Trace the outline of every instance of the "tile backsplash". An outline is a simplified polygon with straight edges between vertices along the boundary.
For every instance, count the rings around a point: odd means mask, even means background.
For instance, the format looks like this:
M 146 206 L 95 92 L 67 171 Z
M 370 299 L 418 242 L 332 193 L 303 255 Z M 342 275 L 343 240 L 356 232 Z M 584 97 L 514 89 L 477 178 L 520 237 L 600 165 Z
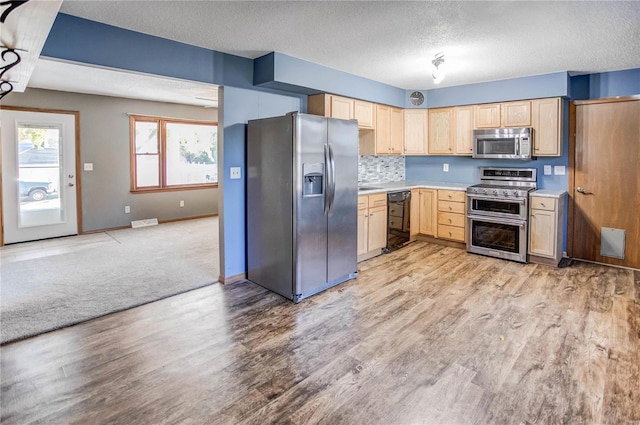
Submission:
M 358 184 L 369 183 L 380 183 L 397 181 L 401 181 L 405 180 L 405 156 L 359 156 L 358 167 Z

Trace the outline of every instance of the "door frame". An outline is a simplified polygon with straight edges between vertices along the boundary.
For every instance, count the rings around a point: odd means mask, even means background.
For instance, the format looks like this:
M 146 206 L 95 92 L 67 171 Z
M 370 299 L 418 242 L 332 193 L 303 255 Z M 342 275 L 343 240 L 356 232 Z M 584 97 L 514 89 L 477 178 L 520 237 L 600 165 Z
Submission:
M 10 106 L 0 105 L 0 110 L 6 110 L 27 112 L 46 113 L 74 115 L 75 121 L 75 166 L 76 184 L 75 188 L 76 194 L 76 215 L 78 234 L 83 234 L 82 215 L 81 182 L 80 146 L 80 122 L 79 124 L 80 115 L 79 111 L 62 110 L 41 108 L 23 107 Z M 4 207 L 1 195 L 0 198 L 0 246 L 4 246 L 4 230 L 3 215 Z M 3 176 L 2 169 L 0 169 L 0 187 L 2 187 L 2 180 Z M 0 162 L 2 159 L 2 154 L 0 148 Z
M 574 215 L 575 203 L 574 205 L 575 185 L 575 172 L 576 150 L 577 146 L 576 141 L 576 106 L 581 105 L 604 103 L 626 102 L 631 101 L 640 100 L 640 95 L 630 95 L 628 96 L 621 96 L 586 100 L 572 101 L 569 104 L 569 160 L 568 164 L 569 169 L 568 178 L 568 212 L 567 235 L 567 254 L 569 258 L 573 258 Z

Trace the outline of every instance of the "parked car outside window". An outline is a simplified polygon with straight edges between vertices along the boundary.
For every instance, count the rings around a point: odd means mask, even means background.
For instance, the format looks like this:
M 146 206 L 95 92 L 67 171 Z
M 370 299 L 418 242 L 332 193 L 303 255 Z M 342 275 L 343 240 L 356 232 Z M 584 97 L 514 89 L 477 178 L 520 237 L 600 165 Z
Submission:
M 21 197 L 27 197 L 33 201 L 40 201 L 45 200 L 48 195 L 55 193 L 55 190 L 52 182 L 40 181 L 25 181 L 19 180 L 19 191 Z

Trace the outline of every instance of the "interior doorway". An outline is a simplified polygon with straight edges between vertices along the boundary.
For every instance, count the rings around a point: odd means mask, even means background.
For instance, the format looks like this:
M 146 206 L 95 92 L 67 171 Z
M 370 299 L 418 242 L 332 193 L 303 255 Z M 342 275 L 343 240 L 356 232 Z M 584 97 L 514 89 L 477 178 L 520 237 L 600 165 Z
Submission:
M 74 112 L 54 112 L 20 109 L 1 108 L 0 113 L 0 137 L 2 144 L 2 243 L 7 244 L 78 234 L 77 153 L 77 132 L 78 114 Z
M 640 96 L 628 97 L 575 102 L 575 145 L 570 151 L 570 161 L 573 171 L 570 188 L 573 200 L 573 207 L 570 213 L 571 250 L 570 254 L 573 258 L 640 269 L 640 221 L 637 216 L 640 203 L 640 134 Z

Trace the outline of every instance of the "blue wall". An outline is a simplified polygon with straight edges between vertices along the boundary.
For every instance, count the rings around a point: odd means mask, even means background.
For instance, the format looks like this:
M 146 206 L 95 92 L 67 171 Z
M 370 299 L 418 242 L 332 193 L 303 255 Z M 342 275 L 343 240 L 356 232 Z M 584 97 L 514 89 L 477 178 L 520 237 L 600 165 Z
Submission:
M 571 97 L 576 100 L 593 99 L 640 94 L 640 68 L 633 69 L 577 76 L 571 78 Z
M 487 103 L 550 97 L 567 97 L 569 90 L 569 78 L 566 72 L 555 73 L 489 82 L 427 90 L 426 103 L 428 108 L 455 106 L 471 104 Z
M 224 226 L 220 232 L 220 237 L 224 244 L 224 269 L 220 271 L 222 276 L 231 277 L 244 273 L 246 269 L 246 258 L 245 254 L 246 240 L 245 224 L 246 174 L 245 162 L 246 142 L 246 129 L 248 120 L 280 115 L 301 109 L 299 98 L 230 87 L 221 88 L 222 98 L 219 113 L 223 122 L 223 153 L 222 157 L 224 173 L 222 179 L 224 198 L 222 203 Z M 241 179 L 229 180 L 230 167 L 242 167 Z

